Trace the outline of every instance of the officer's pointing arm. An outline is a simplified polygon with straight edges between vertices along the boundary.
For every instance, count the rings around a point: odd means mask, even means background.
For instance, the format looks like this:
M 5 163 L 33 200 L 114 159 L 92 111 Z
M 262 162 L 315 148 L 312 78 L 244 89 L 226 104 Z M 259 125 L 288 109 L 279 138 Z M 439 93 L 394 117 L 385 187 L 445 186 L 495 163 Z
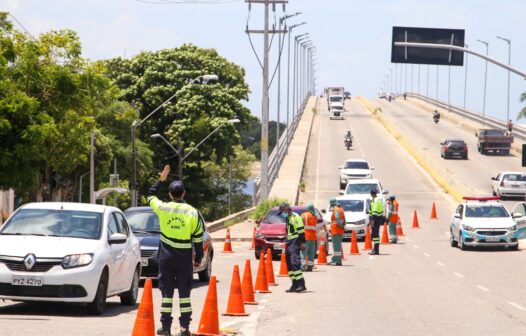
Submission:
M 157 208 L 158 209 L 160 203 L 163 203 L 157 198 L 157 194 L 160 187 L 161 183 L 165 181 L 170 171 L 170 166 L 166 164 L 163 170 L 160 174 L 159 180 L 157 181 L 148 189 L 147 198 L 149 204 L 155 212 Z

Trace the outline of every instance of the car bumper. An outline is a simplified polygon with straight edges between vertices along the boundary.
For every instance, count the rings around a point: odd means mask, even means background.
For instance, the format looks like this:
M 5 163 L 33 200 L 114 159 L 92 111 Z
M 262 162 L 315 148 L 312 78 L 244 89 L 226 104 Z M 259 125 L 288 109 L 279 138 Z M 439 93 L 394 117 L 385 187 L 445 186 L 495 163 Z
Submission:
M 271 251 L 272 255 L 276 256 L 280 256 L 282 254 L 283 248 L 283 247 L 286 242 L 285 240 L 281 241 L 275 241 L 273 240 L 269 241 L 265 239 L 260 238 L 256 238 L 255 241 L 255 253 L 259 255 L 261 253 L 265 253 L 269 248 Z
M 66 270 L 59 266 L 55 266 L 46 272 L 24 272 L 12 271 L 4 264 L 0 264 L 0 299 L 18 300 L 25 301 L 43 301 L 66 302 L 90 302 L 94 299 L 102 271 L 102 267 L 92 264 L 84 267 L 80 267 Z M 42 278 L 42 286 L 24 286 L 12 285 L 13 276 L 32 276 Z
M 499 187 L 499 194 L 505 196 L 522 196 L 526 195 L 526 189 L 520 188 L 513 188 Z
M 475 247 L 480 246 L 498 246 L 507 247 L 514 246 L 518 245 L 518 241 L 517 232 L 509 233 L 501 235 L 495 236 L 490 236 L 478 234 L 475 232 L 469 232 L 463 231 L 463 243 L 467 246 L 471 246 Z
M 467 156 L 467 152 L 461 151 L 446 151 L 445 154 L 446 155 L 450 157 L 455 157 L 462 158 L 466 156 Z

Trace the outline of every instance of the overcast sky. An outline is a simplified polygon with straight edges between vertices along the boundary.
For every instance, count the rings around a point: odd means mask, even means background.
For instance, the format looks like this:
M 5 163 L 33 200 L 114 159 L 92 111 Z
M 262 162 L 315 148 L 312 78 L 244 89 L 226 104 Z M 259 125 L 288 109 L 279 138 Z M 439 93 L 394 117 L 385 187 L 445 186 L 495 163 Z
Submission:
M 507 43 L 496 38 L 497 34 L 512 40 L 512 65 L 526 72 L 526 39 L 523 34 L 526 0 L 302 0 L 290 0 L 286 9 L 287 13 L 303 12 L 302 16 L 290 20 L 290 24 L 306 20 L 309 24 L 295 30 L 294 35 L 309 32 L 318 52 L 318 88 L 342 85 L 354 95 L 362 95 L 373 98 L 381 88 L 391 67 L 395 73 L 396 65 L 389 63 L 392 26 L 409 26 L 466 29 L 466 42 L 471 48 L 484 53 L 486 48 L 476 39 L 489 41 L 489 55 L 506 63 L 508 55 Z M 255 115 L 261 116 L 261 71 L 244 32 L 248 20 L 251 29 L 262 28 L 263 5 L 253 5 L 250 14 L 245 0 L 222 0 L 227 4 L 153 4 L 147 2 L 166 1 L 170 0 L 0 0 L 0 10 L 11 12 L 32 35 L 53 29 L 69 28 L 75 30 L 81 38 L 84 56 L 94 60 L 122 56 L 130 57 L 141 51 L 151 51 L 178 46 L 184 43 L 192 43 L 200 47 L 215 48 L 225 57 L 242 66 L 246 71 L 246 79 L 253 91 L 247 104 Z M 489 64 L 486 114 L 504 119 L 506 115 L 507 71 Z M 474 110 L 483 111 L 484 60 L 469 56 L 467 107 Z M 451 101 L 459 106 L 463 104 L 465 67 L 452 67 L 451 72 Z M 512 73 L 511 90 L 511 114 L 514 118 L 522 106 L 519 101 L 520 93 L 526 91 L 526 81 Z M 448 67 L 439 67 L 439 99 L 448 100 L 447 80 Z M 432 66 L 429 83 L 429 95 L 436 97 L 436 67 Z M 427 66 L 421 66 L 420 91 L 425 94 L 427 90 Z M 276 84 L 272 86 L 271 119 L 276 119 Z M 418 89 L 418 66 L 413 66 L 413 91 Z M 262 52 L 262 36 L 254 36 L 257 52 Z M 284 14 L 280 5 L 271 16 L 272 21 Z M 408 79 L 408 90 L 412 88 Z

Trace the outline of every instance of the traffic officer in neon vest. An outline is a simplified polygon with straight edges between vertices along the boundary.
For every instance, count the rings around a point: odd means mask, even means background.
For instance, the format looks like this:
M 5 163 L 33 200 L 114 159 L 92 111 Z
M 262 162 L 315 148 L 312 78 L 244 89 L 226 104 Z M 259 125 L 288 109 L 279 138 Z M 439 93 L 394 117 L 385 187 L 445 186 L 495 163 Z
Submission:
M 306 207 L 307 211 L 303 212 L 301 216 L 304 224 L 305 232 L 305 251 L 303 254 L 303 262 L 305 265 L 305 269 L 308 273 L 313 270 L 316 249 L 317 237 L 317 218 L 315 214 L 314 204 L 309 203 Z
M 179 295 L 180 321 L 180 331 L 179 336 L 190 336 L 189 328 L 192 312 L 190 297 L 193 275 L 193 267 L 199 265 L 203 257 L 203 229 L 200 223 L 197 210 L 184 201 L 185 191 L 183 183 L 177 180 L 170 183 L 169 188 L 169 196 L 172 202 L 164 202 L 158 199 L 156 195 L 162 182 L 166 180 L 171 168 L 167 164 L 160 175 L 159 180 L 148 190 L 148 201 L 150 206 L 159 217 L 161 234 L 159 249 L 159 287 L 162 293 L 161 318 L 162 327 L 157 330 L 157 335 L 171 335 L 172 313 L 174 290 L 176 283 Z
M 372 255 L 378 255 L 379 253 L 380 240 L 379 231 L 381 226 L 384 222 L 384 205 L 382 199 L 377 196 L 377 190 L 374 189 L 370 191 L 371 199 L 369 209 L 369 224 L 371 227 L 371 235 L 373 243 L 374 244 L 373 249 L 369 254 Z
M 329 265 L 342 266 L 342 242 L 343 236 L 345 229 L 346 221 L 345 217 L 344 210 L 334 197 L 332 197 L 329 202 L 330 206 L 332 207 L 331 224 L 331 237 L 333 248 L 333 256 Z
M 397 236 L 396 229 L 399 218 L 398 214 L 399 204 L 395 197 L 395 195 L 390 195 L 388 202 L 387 216 L 389 229 L 389 235 L 391 236 L 391 240 L 390 243 L 396 244 L 397 242 Z
M 284 202 L 279 208 L 279 215 L 285 219 L 287 233 L 286 252 L 286 261 L 288 269 L 288 274 L 292 282 L 292 286 L 285 292 L 302 292 L 306 290 L 305 282 L 301 268 L 301 260 L 300 251 L 305 250 L 305 242 L 304 225 L 301 217 L 292 211 L 290 206 Z

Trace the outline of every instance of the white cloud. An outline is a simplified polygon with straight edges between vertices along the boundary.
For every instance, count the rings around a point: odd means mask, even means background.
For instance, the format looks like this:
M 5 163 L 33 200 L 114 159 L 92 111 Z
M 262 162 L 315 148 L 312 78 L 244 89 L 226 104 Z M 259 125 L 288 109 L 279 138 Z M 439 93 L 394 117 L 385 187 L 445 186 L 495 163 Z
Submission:
M 20 6 L 21 0 L 6 0 L 6 9 L 7 11 L 11 11 L 19 8 Z

